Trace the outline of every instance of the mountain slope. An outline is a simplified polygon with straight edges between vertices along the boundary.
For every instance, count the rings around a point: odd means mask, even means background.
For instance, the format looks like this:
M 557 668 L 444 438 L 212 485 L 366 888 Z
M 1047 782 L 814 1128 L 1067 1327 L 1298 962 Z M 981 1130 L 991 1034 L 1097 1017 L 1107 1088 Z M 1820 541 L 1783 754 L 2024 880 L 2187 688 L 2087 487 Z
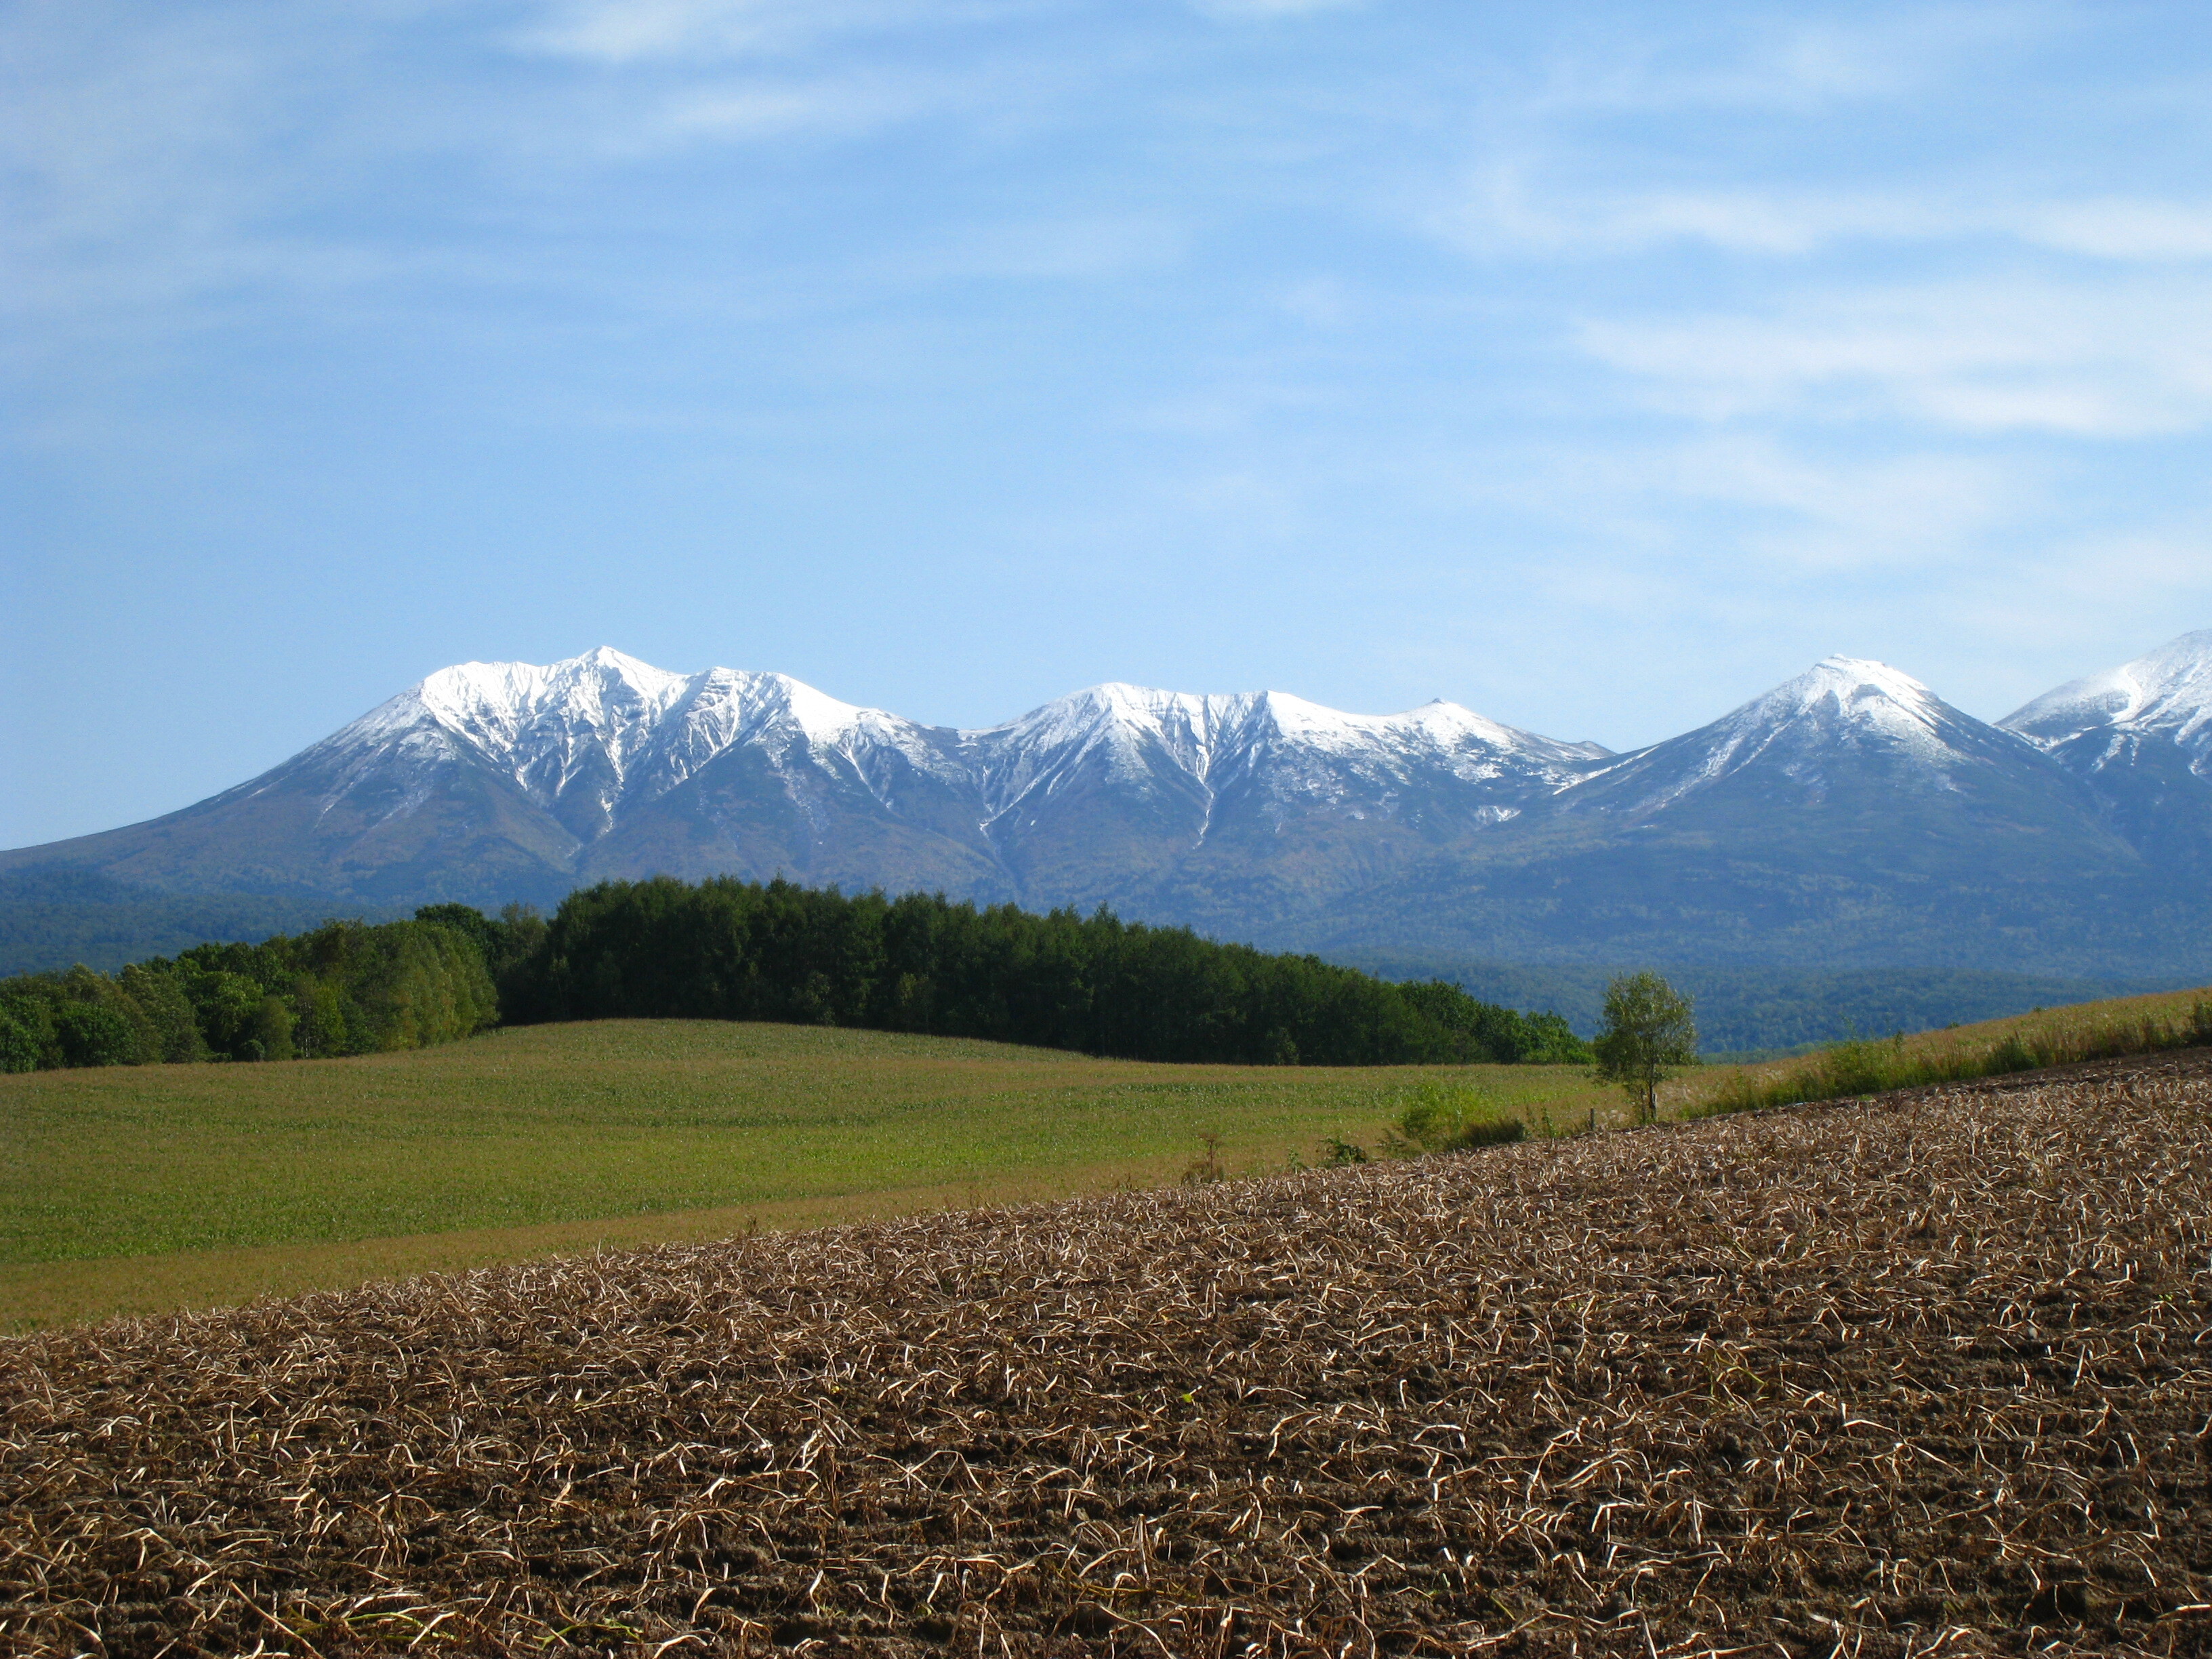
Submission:
M 1343 715 L 1279 694 L 1203 697 L 1107 684 L 1060 700 L 998 728 L 955 732 L 838 702 L 787 676 L 718 669 L 682 677 L 604 648 L 553 665 L 471 663 L 441 671 L 261 777 L 177 814 L 102 835 L 0 855 L 0 869 L 64 868 L 169 890 L 321 893 L 351 902 L 550 900 L 580 882 L 646 874 L 770 876 L 1048 904 L 1149 906 L 1176 882 L 1225 890 L 1268 864 L 1286 891 L 1340 891 L 1330 836 L 1367 846 L 1351 870 L 1519 813 L 1606 753 L 1516 732 L 1445 703 L 1389 718 Z M 1210 844 L 1217 850 L 1195 876 L 1186 866 Z
M 441 671 L 262 776 L 176 814 L 98 836 L 0 855 L 0 868 L 65 867 L 178 891 L 312 892 L 367 902 L 553 900 L 581 880 L 662 870 L 690 876 L 725 872 L 850 882 L 1003 887 L 971 808 L 972 786 L 949 757 L 957 739 L 883 713 L 841 703 L 786 676 L 716 671 L 675 676 L 606 648 L 551 665 L 471 663 Z
M 1491 848 L 1471 848 L 1352 912 L 1309 923 L 1300 939 L 1328 951 L 1443 948 L 1449 939 L 1480 939 L 1496 958 L 1525 961 L 1592 960 L 1974 967 L 2053 973 L 2143 973 L 2142 954 L 2204 956 L 2181 916 L 2168 917 L 2145 861 L 2105 823 L 2087 787 L 2030 743 L 1963 714 L 1899 670 L 1856 659 L 1832 658 L 1705 727 L 1602 765 Z
M 63 872 L 163 893 L 268 895 L 349 908 L 445 899 L 547 902 L 602 878 L 725 873 L 1089 909 L 1096 904 L 1273 946 L 1515 961 L 1934 968 L 2136 978 L 2212 968 L 2212 634 L 2037 700 L 2002 730 L 1971 718 L 1886 665 L 1835 657 L 1699 729 L 1624 757 L 1510 728 L 1447 702 L 1389 716 L 1346 715 L 1278 692 L 1213 697 L 1102 684 L 987 730 L 954 731 L 842 702 L 784 675 L 719 669 L 672 675 L 606 648 L 556 665 L 468 664 L 441 671 L 258 779 L 160 820 L 0 857 L 0 872 Z
M 2033 700 L 1998 724 L 2035 744 L 2089 787 L 2121 835 L 2156 861 L 2200 874 L 2212 868 L 2212 629 L 2187 634 L 2126 665 L 2069 683 Z
M 1108 900 L 1233 927 L 1239 915 L 1350 890 L 1433 848 L 1513 817 L 1568 785 L 1607 751 L 1518 732 L 1441 701 L 1397 716 L 1350 716 L 1281 693 L 1201 697 L 1112 684 L 1063 698 L 1005 726 L 963 736 L 977 761 L 992 839 L 1023 891 L 1042 902 L 1085 905 Z

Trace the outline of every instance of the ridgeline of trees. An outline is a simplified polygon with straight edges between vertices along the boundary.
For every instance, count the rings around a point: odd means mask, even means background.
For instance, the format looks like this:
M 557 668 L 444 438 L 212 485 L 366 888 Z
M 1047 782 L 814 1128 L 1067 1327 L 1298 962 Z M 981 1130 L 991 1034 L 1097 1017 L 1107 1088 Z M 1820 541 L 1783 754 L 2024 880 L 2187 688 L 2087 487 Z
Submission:
M 0 1070 L 198 1060 L 281 1060 L 410 1048 L 463 1036 L 489 1025 L 629 1017 L 780 1021 L 978 1038 L 1142 1060 L 1255 1064 L 1587 1063 L 1591 1054 L 1558 1014 L 1523 1015 L 1440 981 L 1396 984 L 1306 956 L 1273 954 L 1097 914 L 978 907 L 930 896 L 847 895 L 786 884 L 659 879 L 604 884 L 568 896 L 550 922 L 514 906 L 495 920 L 463 904 L 425 907 L 412 921 L 372 926 L 344 921 L 256 945 L 210 945 L 102 975 L 86 969 L 0 981 Z

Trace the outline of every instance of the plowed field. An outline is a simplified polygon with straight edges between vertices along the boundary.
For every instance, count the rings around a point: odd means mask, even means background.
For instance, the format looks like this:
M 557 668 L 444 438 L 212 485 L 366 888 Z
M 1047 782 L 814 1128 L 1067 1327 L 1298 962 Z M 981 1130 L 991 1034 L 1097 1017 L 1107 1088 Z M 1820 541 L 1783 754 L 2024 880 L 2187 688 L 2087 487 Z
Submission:
M 1443 1158 L 501 1269 L 0 1344 L 0 1646 L 56 1653 L 431 1652 L 1133 1654 L 1863 1654 L 2212 1651 L 2211 1074 L 2196 1052 L 2162 1060 Z

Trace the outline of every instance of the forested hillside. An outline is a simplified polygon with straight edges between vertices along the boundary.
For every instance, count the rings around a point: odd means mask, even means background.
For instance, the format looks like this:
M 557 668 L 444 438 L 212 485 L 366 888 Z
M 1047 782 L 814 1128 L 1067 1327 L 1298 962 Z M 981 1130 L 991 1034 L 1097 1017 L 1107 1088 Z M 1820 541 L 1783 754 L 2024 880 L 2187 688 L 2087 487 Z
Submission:
M 1041 915 L 1009 905 L 984 908 L 921 894 L 896 898 L 719 878 L 693 884 L 665 878 L 606 884 L 569 896 L 544 934 L 501 978 L 508 1018 L 518 1022 L 613 1017 L 668 1017 L 780 1020 L 969 1036 L 1152 1060 L 1345 1065 L 1579 1060 L 1587 1053 L 1562 1018 L 1482 1003 L 1442 981 L 1397 985 L 1308 956 L 1273 954 L 1204 939 L 1188 929 L 1124 922 L 1103 909 L 1085 917 L 1064 909 Z
M 257 945 L 211 944 L 104 975 L 86 968 L 0 981 L 0 1070 L 173 1061 L 311 1058 L 412 1047 L 465 1036 L 490 1024 L 633 1017 L 776 1021 L 979 1038 L 1147 1060 L 1322 1065 L 1583 1061 L 1589 1052 L 1557 1013 L 1522 1014 L 1438 981 L 1399 985 L 1326 962 L 1207 941 L 1187 929 L 1124 923 L 1109 912 L 1036 914 L 917 895 L 897 898 L 720 878 L 694 884 L 665 878 L 604 884 L 569 896 L 549 922 L 516 906 L 495 919 L 459 903 L 424 907 L 412 921 L 373 926 L 345 921 Z

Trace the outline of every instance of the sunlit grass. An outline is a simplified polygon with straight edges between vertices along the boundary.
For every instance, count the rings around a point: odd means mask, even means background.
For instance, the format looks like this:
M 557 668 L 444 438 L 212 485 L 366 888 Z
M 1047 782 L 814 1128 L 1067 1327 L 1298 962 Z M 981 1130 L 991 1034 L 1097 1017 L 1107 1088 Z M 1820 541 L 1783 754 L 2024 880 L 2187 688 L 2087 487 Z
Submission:
M 1574 1067 L 1330 1068 L 1154 1065 L 981 1042 L 854 1030 L 707 1022 L 630 1021 L 523 1028 L 417 1052 L 289 1064 L 145 1066 L 0 1077 L 0 1322 L 215 1300 L 255 1291 L 340 1283 L 368 1273 L 510 1259 L 617 1238 L 626 1242 L 1034 1197 L 1174 1182 L 1212 1134 L 1228 1174 L 1279 1170 L 1332 1138 L 1378 1146 L 1417 1083 L 1461 1079 L 1542 1133 L 1580 1127 L 1614 1103 Z
M 2212 1043 L 2212 990 L 2195 989 L 2063 1007 L 1916 1036 L 1856 1039 L 1805 1055 L 1762 1065 L 1717 1068 L 1677 1086 L 1686 1097 L 1681 1115 L 1699 1116 L 2031 1071 L 2047 1067 Z

